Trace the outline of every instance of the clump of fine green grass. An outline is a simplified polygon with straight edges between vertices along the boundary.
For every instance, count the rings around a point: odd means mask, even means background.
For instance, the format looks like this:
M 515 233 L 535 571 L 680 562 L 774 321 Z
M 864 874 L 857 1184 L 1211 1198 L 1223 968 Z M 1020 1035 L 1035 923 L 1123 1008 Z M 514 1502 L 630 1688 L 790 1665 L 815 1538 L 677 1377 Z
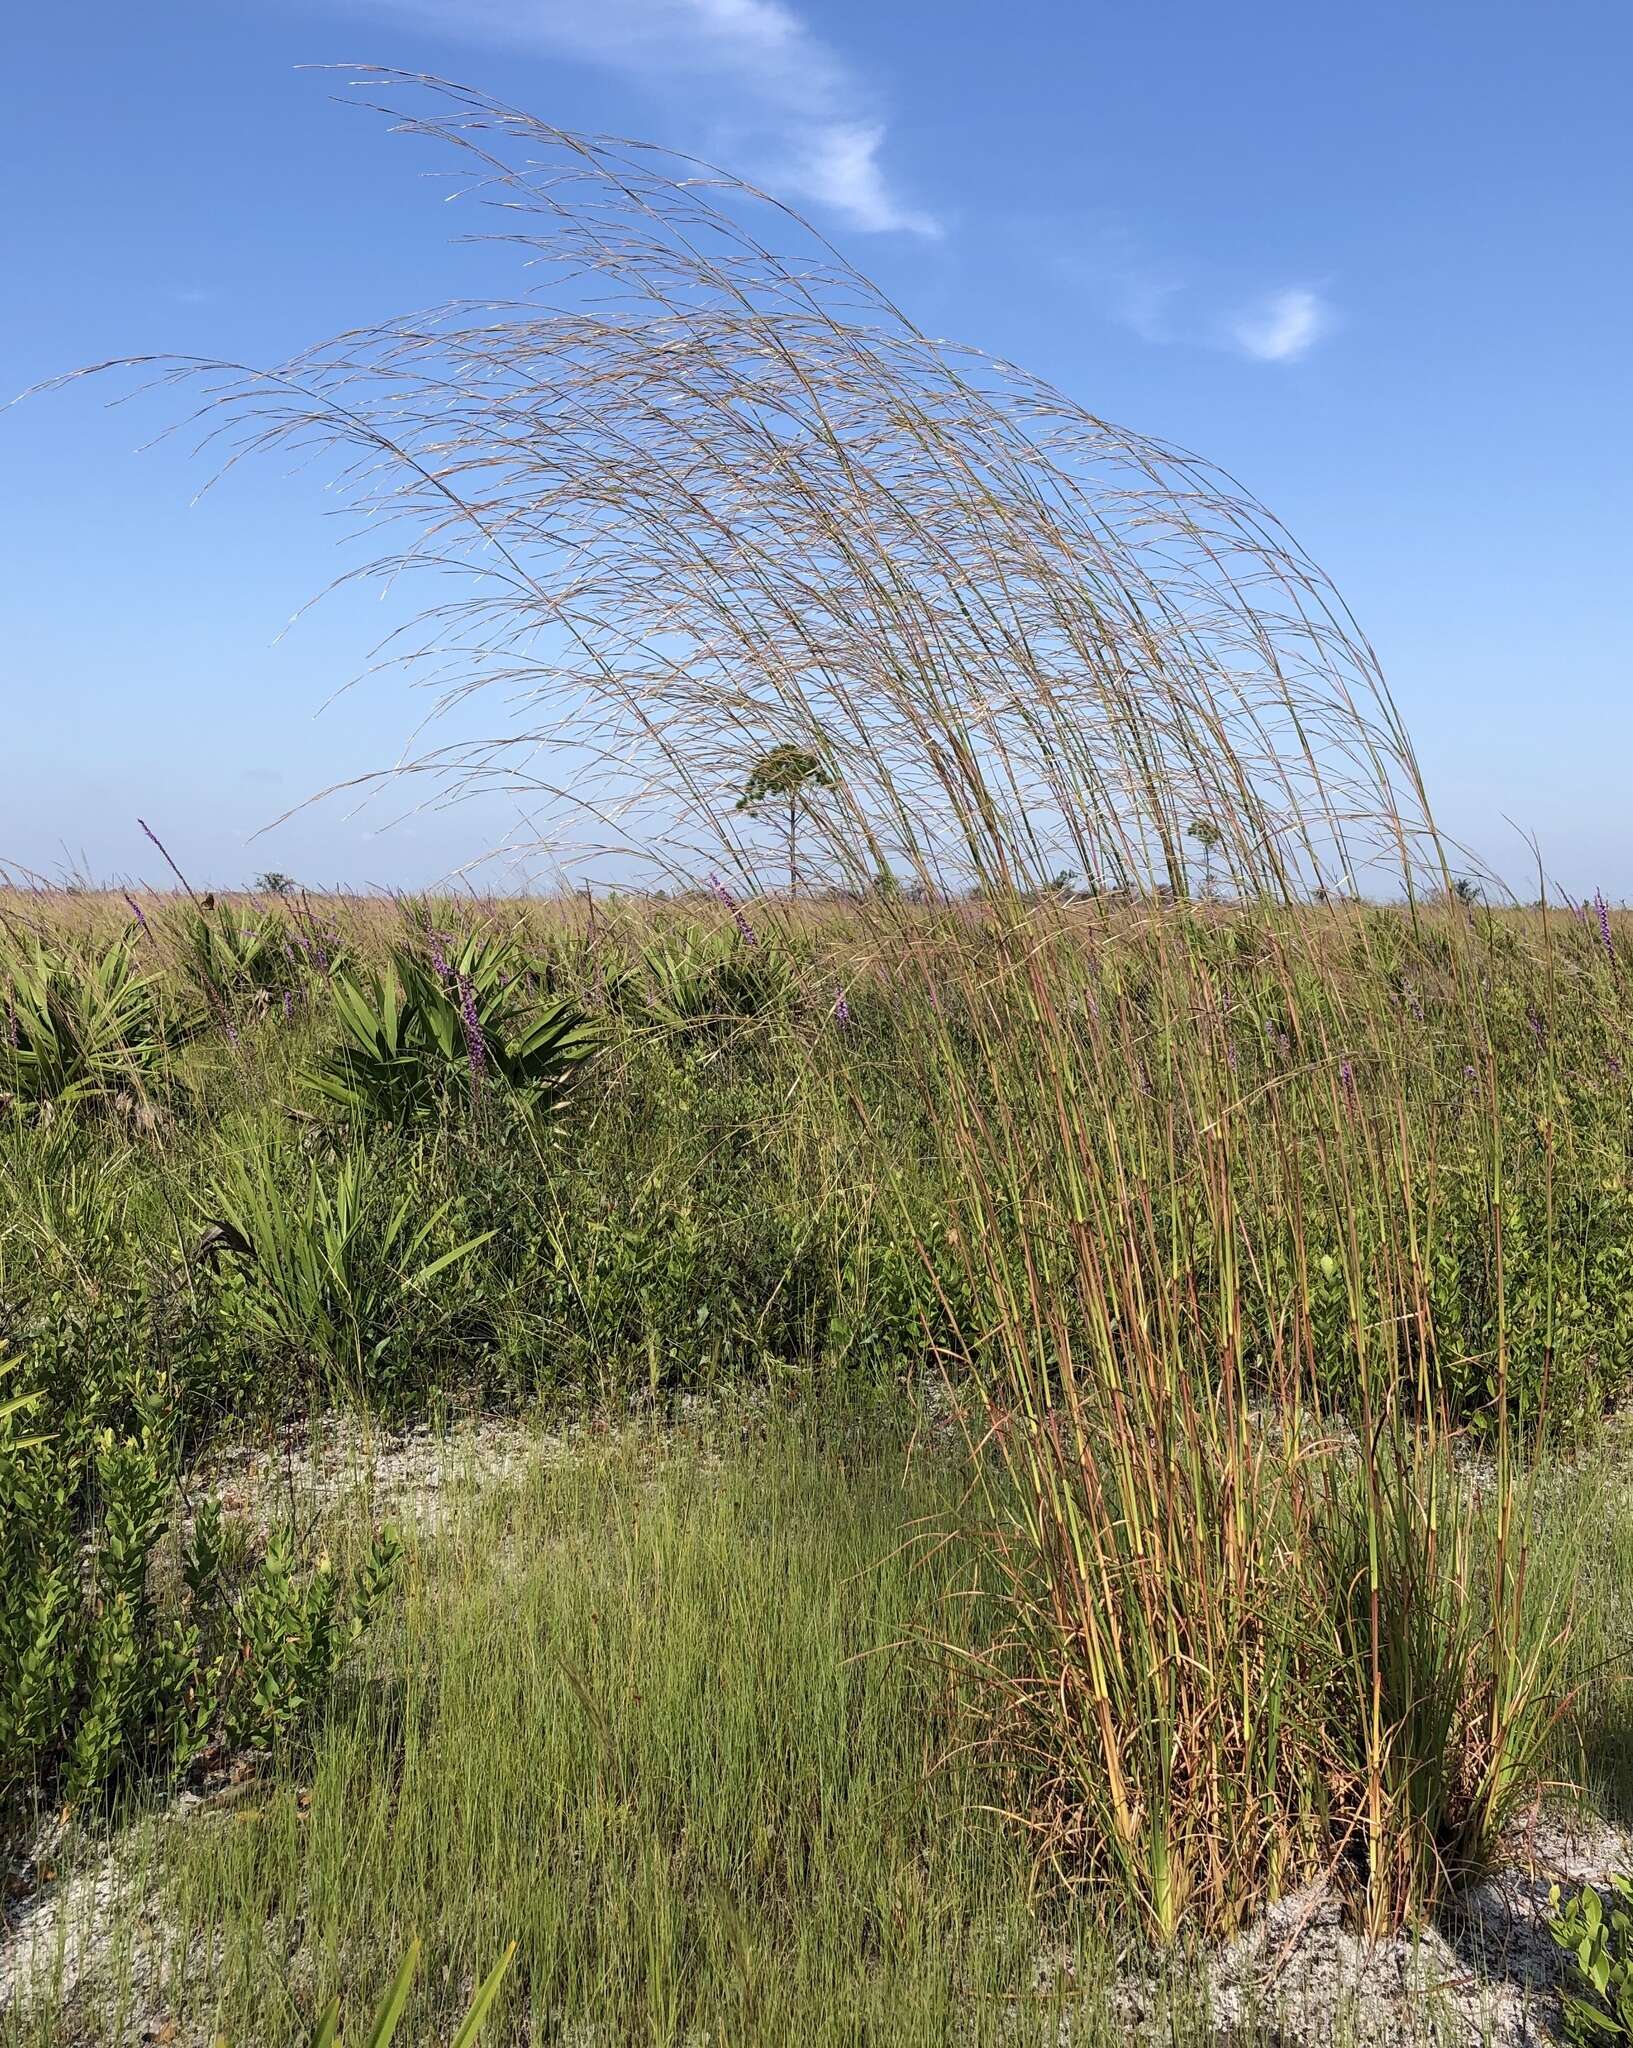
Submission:
M 535 1469 L 519 1490 L 420 1555 L 398 1633 L 318 1734 L 308 1763 L 291 1762 L 245 1809 L 166 1831 L 156 1876 L 177 1934 L 165 1994 L 238 2039 L 281 2039 L 342 1986 L 362 2004 L 385 1985 L 413 1933 L 425 1943 L 415 2038 L 429 2041 L 508 1941 L 518 1948 L 490 2037 L 628 2040 L 913 2042 L 998 2038 L 1014 1998 L 1027 1999 L 1044 1923 L 1030 1903 L 1026 1859 L 956 1749 L 941 1672 L 922 1652 L 933 1616 L 978 1628 L 979 1611 L 947 1600 L 969 1569 L 962 1548 L 914 1540 L 919 1516 L 943 1526 L 957 1487 L 943 1455 L 907 1465 L 900 1427 L 829 1421 L 635 1439 Z M 190 1964 L 180 1930 L 220 1938 L 213 1964 Z

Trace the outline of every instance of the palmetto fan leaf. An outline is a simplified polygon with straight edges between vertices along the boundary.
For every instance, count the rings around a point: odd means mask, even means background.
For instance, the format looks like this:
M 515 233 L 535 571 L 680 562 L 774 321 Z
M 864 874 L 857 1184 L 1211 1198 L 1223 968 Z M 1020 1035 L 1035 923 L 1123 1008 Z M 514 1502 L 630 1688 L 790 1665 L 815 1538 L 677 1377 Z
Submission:
M 595 1050 L 596 1036 L 582 1009 L 568 998 L 533 999 L 527 992 L 528 963 L 513 942 L 478 933 L 457 946 L 437 946 L 434 959 L 406 946 L 395 947 L 379 972 L 365 981 L 338 974 L 333 981 L 333 1001 L 341 1042 L 313 1065 L 309 1077 L 319 1092 L 355 1111 L 400 1122 L 440 1114 L 452 1096 L 495 1079 L 513 1101 L 531 1109 L 558 1099 L 575 1070 Z
M 83 952 L 43 940 L 0 956 L 0 1000 L 6 1011 L 0 1022 L 0 1092 L 60 1105 L 137 1086 L 156 1076 L 168 1045 L 187 1034 L 185 1025 L 161 1015 L 156 979 L 140 971 L 129 933 Z

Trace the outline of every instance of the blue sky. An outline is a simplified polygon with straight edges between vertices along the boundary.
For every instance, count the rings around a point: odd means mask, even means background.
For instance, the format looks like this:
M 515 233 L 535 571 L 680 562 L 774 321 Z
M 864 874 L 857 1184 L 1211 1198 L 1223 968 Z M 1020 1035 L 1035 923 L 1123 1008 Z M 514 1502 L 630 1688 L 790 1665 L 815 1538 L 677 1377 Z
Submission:
M 1377 0 L 1368 8 L 1182 0 L 1139 9 L 1087 0 L 874 0 L 169 0 L 159 9 L 75 5 L 22 11 L 9 30 L 3 383 L 9 391 L 90 359 L 166 348 L 264 361 L 357 322 L 516 280 L 501 252 L 460 248 L 421 154 L 300 65 L 372 60 L 464 79 L 558 122 L 702 149 L 797 202 L 929 329 L 1026 362 L 1097 412 L 1198 449 L 1257 491 L 1331 572 L 1371 636 L 1415 737 L 1441 821 L 1524 886 L 1524 826 L 1564 887 L 1633 896 L 1628 765 L 1633 762 L 1633 127 L 1627 107 L 1633 16 L 1625 1 Z M 326 803 L 253 842 L 252 833 L 319 787 L 391 760 L 419 712 L 399 683 L 375 682 L 319 709 L 359 668 L 382 623 L 374 601 L 348 595 L 279 630 L 341 565 L 317 481 L 259 467 L 190 505 L 204 472 L 181 444 L 131 452 L 168 414 L 84 384 L 0 414 L 0 609 L 11 770 L 0 784 L 0 859 L 163 880 L 135 818 L 148 817 L 199 879 L 229 883 L 275 865 L 314 883 L 425 885 L 517 829 L 496 800 L 383 828 L 401 809 Z

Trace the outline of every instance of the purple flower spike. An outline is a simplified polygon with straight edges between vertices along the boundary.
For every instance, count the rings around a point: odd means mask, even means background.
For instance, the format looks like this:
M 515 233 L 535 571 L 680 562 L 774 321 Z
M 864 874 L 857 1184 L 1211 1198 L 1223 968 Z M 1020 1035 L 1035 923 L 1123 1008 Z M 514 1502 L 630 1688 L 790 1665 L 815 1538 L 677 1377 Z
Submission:
M 709 886 L 718 899 L 729 911 L 744 942 L 751 946 L 759 945 L 757 935 L 739 906 L 716 874 L 710 874 Z
M 481 1091 L 486 1055 L 485 1043 L 475 1001 L 474 989 L 468 977 L 462 973 L 455 978 L 473 1097 Z
M 1615 950 L 1608 905 L 1601 892 L 1596 891 L 1594 902 L 1600 936 L 1608 957 L 1614 965 Z
M 147 918 L 135 898 L 128 893 L 124 893 L 124 898 L 130 909 L 143 936 L 151 938 L 151 933 Z
M 428 935 L 430 960 L 434 970 L 440 978 L 447 980 L 450 976 L 450 970 L 444 949 L 445 934 L 433 930 Z
M 833 1009 L 833 1016 L 836 1023 L 843 1027 L 848 1026 L 851 1021 L 851 1011 L 844 991 L 841 987 L 836 993 Z

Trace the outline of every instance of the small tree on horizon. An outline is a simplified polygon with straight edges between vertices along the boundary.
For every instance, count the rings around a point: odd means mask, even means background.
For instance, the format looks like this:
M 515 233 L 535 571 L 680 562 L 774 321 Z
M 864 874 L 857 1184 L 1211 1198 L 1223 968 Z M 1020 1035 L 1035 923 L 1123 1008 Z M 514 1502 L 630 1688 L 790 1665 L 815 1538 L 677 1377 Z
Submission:
M 1212 883 L 1211 869 L 1213 853 L 1222 836 L 1218 825 L 1210 818 L 1204 817 L 1195 818 L 1187 829 L 1187 835 L 1201 846 L 1203 857 L 1203 895 L 1211 895 Z
M 833 781 L 815 754 L 788 743 L 771 749 L 756 760 L 735 808 L 753 810 L 768 800 L 788 803 L 788 865 L 790 898 L 797 891 L 797 832 L 799 812 L 808 789 L 833 787 Z
M 292 893 L 295 887 L 294 878 L 280 871 L 269 871 L 257 876 L 256 887 L 260 893 L 281 897 Z

